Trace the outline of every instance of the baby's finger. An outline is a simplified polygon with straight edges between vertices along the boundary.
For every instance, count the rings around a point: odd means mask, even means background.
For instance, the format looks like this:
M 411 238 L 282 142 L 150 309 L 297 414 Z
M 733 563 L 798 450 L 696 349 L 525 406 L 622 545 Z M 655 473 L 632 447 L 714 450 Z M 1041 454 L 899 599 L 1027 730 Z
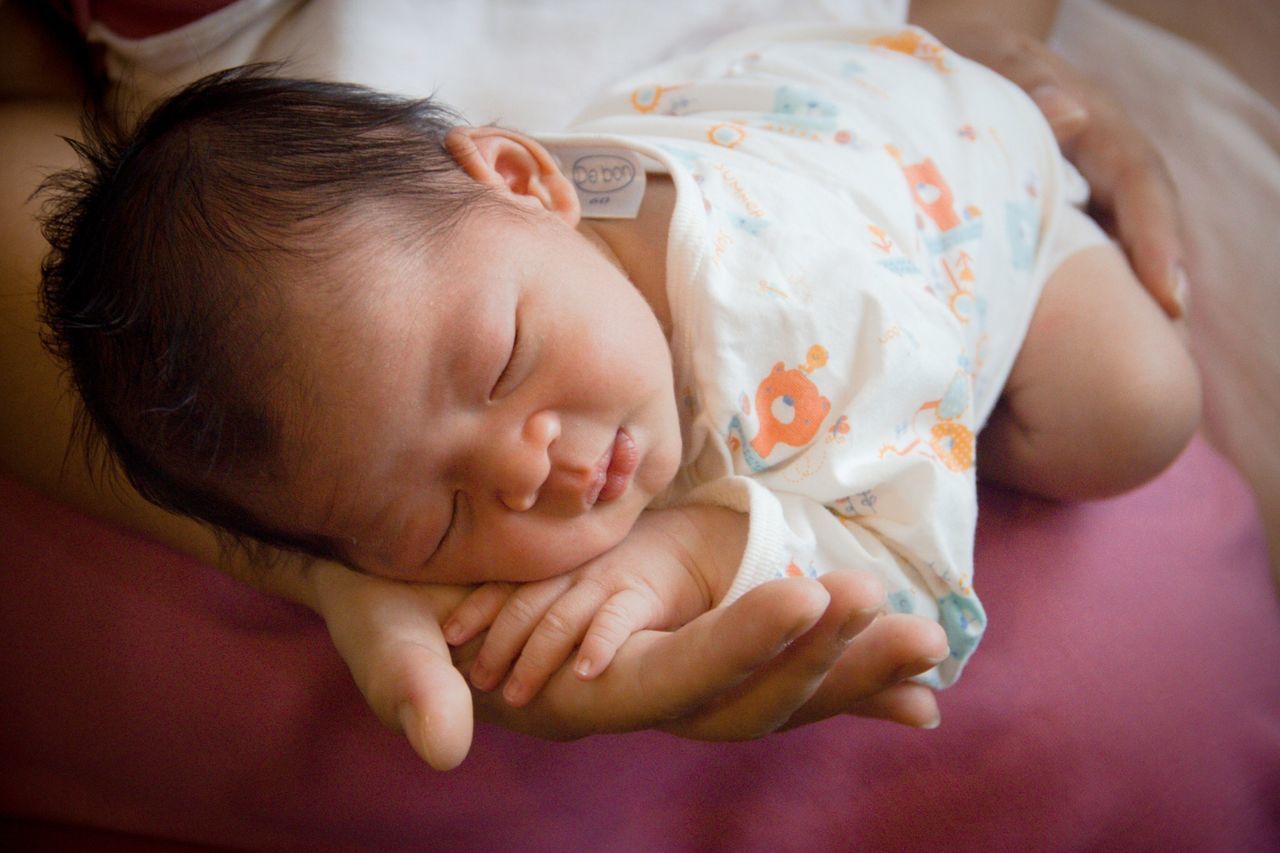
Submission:
M 446 641 L 452 646 L 462 645 L 491 626 L 508 599 L 517 588 L 516 584 L 495 582 L 484 584 L 471 591 L 450 615 L 443 625 L 443 631 Z
M 564 665 L 587 631 L 591 621 L 610 598 L 610 591 L 592 579 L 582 579 L 555 601 L 537 624 L 522 650 L 503 691 L 504 700 L 518 708 L 533 698 L 551 676 Z
M 470 680 L 478 690 L 489 691 L 497 686 L 553 603 L 561 596 L 571 583 L 570 576 L 562 575 L 544 581 L 521 585 L 509 597 L 493 622 L 470 671 Z
M 674 633 L 642 631 L 624 643 L 611 666 L 597 678 L 586 682 L 574 676 L 569 666 L 561 669 L 531 703 L 520 709 L 479 695 L 477 709 L 482 718 L 513 729 L 565 739 L 603 732 L 620 732 L 665 725 L 679 733 L 681 718 L 694 716 L 755 673 L 772 670 L 782 644 L 804 633 L 817 622 L 830 600 L 829 594 L 815 581 L 795 579 L 767 583 L 750 591 L 729 607 L 710 610 Z
M 588 680 L 596 677 L 608 667 L 620 647 L 633 634 L 648 627 L 667 627 L 658 625 L 662 612 L 661 606 L 651 591 L 629 588 L 614 595 L 598 609 L 581 643 L 574 670 L 579 677 Z

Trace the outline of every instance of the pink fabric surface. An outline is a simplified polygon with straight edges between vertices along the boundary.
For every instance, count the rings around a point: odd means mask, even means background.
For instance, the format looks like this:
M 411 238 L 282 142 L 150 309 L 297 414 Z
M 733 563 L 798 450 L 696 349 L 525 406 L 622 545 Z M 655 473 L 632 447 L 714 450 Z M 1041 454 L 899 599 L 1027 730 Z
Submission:
M 26 820 L 97 827 L 146 837 L 252 848 L 734 849 L 1007 848 L 1280 849 L 1280 606 L 1270 584 L 1258 518 L 1239 476 L 1199 441 L 1163 478 L 1133 494 L 1105 503 L 1060 507 L 1004 491 L 984 491 L 976 575 L 991 619 L 988 635 L 959 685 L 943 694 L 943 728 L 921 733 L 870 721 L 841 719 L 747 744 L 699 744 L 651 732 L 554 745 L 482 725 L 470 758 L 453 774 L 435 774 L 369 714 L 318 621 L 306 611 L 258 595 L 166 549 L 82 516 L 0 477 L 0 812 Z
M 99 23 L 123 38 L 140 39 L 177 29 L 229 5 L 234 0 L 49 0 L 50 4 L 59 12 L 74 22 L 83 34 L 93 22 Z

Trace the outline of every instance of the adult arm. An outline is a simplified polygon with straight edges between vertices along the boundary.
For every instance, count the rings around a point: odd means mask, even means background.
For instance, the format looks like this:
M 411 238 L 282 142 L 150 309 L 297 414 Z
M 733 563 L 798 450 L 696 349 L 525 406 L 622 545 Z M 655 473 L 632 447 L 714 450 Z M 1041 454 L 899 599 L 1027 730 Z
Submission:
M 1120 241 L 1140 280 L 1173 319 L 1185 313 L 1186 281 L 1180 216 L 1173 184 L 1156 149 L 1108 94 L 1045 45 L 1059 5 L 1058 0 L 915 0 L 911 5 L 910 20 L 934 33 L 952 49 L 1001 73 L 1029 93 L 1047 117 L 1067 158 L 1074 163 L 1091 185 L 1091 212 Z

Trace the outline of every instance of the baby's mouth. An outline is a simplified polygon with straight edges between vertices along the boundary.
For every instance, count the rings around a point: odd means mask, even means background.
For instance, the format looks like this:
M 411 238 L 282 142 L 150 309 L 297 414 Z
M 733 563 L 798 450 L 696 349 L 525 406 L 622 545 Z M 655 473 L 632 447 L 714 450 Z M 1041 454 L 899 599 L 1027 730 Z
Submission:
M 639 454 L 635 442 L 625 430 L 620 428 L 617 432 L 613 442 L 602 455 L 596 467 L 592 485 L 586 496 L 588 506 L 593 506 L 600 502 L 612 501 L 623 494 L 629 486 L 632 476 L 638 464 Z

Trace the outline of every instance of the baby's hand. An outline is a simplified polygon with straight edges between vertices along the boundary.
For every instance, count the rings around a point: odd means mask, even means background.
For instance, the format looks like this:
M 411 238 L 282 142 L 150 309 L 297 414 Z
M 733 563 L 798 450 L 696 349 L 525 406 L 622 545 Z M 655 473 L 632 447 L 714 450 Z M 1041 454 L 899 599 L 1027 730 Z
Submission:
M 484 691 L 495 689 L 508 669 L 512 669 L 502 694 L 511 705 L 520 706 L 530 701 L 579 646 L 574 670 L 582 679 L 594 678 L 605 670 L 624 641 L 640 629 L 676 629 L 710 608 L 724 593 L 733 576 L 723 577 L 725 564 L 736 566 L 738 554 L 708 554 L 703 518 L 696 522 L 689 513 L 710 511 L 745 538 L 745 517 L 724 509 L 706 507 L 645 512 L 622 544 L 570 573 L 525 585 L 492 582 L 476 589 L 460 604 L 444 625 L 445 638 L 457 646 L 490 628 L 469 675 L 473 686 Z
M 502 691 L 507 702 L 517 707 L 527 704 L 579 646 L 574 671 L 580 678 L 591 679 L 605 669 L 622 643 L 634 632 L 648 628 L 674 628 L 689 620 L 672 621 L 661 592 L 650 581 L 613 565 L 602 570 L 593 563 L 565 575 L 527 584 L 491 583 L 479 587 L 465 599 L 444 628 L 450 643 L 461 644 L 488 625 L 489 630 L 469 674 L 473 686 L 485 692 L 495 688 L 510 668 L 511 673 Z

